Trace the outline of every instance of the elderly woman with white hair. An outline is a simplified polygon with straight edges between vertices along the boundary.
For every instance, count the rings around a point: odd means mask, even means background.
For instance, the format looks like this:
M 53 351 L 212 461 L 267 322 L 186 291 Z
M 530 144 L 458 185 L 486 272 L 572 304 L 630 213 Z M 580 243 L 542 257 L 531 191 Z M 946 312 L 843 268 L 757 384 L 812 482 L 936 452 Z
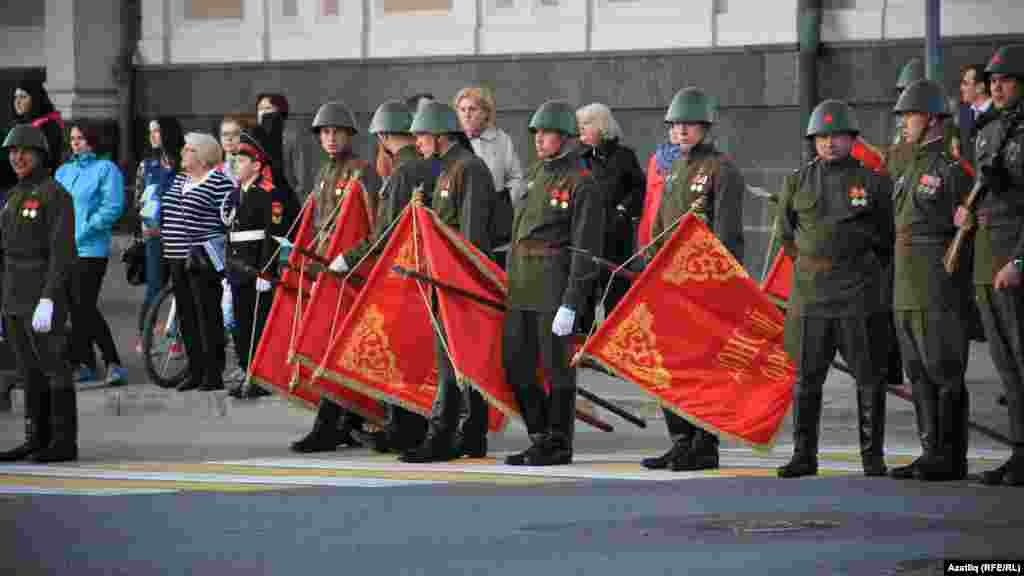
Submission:
M 469 140 L 475 154 L 483 160 L 491 172 L 499 199 L 493 219 L 496 247 L 508 243 L 511 238 L 512 221 L 514 216 L 513 205 L 519 202 L 525 194 L 524 172 L 510 136 L 495 125 L 496 107 L 492 92 L 484 87 L 472 86 L 461 89 L 453 100 L 453 107 L 456 111 L 462 128 Z M 495 254 L 500 264 L 504 262 L 503 253 Z
M 222 150 L 215 137 L 206 133 L 191 132 L 186 134 L 181 156 L 181 170 L 164 196 L 161 219 L 164 258 L 168 261 L 173 285 L 179 323 L 188 359 L 189 372 L 185 380 L 176 388 L 180 391 L 195 389 L 210 390 L 224 389 L 222 374 L 225 362 L 224 327 L 221 310 L 222 284 L 217 262 L 219 256 L 222 270 L 224 229 L 220 214 L 220 205 L 234 187 L 229 177 L 215 167 L 222 161 Z
M 600 103 L 592 103 L 577 110 L 576 114 L 584 158 L 588 160 L 599 183 L 601 192 L 606 195 L 606 217 L 604 257 L 618 264 L 624 262 L 634 251 L 634 222 L 639 220 L 643 208 L 646 185 L 646 178 L 634 150 L 621 144 L 622 130 L 607 106 Z M 615 280 L 605 303 L 606 310 L 610 311 L 630 287 L 627 282 L 619 275 Z M 601 282 L 602 291 L 607 282 Z

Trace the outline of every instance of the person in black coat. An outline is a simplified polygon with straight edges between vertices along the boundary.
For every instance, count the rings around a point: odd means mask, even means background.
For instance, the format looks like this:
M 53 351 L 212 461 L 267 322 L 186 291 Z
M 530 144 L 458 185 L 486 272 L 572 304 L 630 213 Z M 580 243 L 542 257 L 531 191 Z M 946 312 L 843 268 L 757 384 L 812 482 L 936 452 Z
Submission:
M 46 138 L 49 151 L 45 165 L 51 176 L 61 164 L 65 153 L 64 144 L 64 123 L 49 97 L 38 74 L 26 74 L 17 84 L 11 99 L 12 113 L 11 127 L 21 124 L 31 124 L 41 130 Z M 3 182 L 0 187 L 7 188 L 14 185 L 14 181 Z
M 635 252 L 635 224 L 639 222 L 646 192 L 646 177 L 634 150 L 620 143 L 622 132 L 608 107 L 599 103 L 593 103 L 579 109 L 576 113 L 583 153 L 607 200 L 605 210 L 606 216 L 604 258 L 619 265 Z M 604 304 L 606 312 L 610 312 L 629 288 L 629 282 L 617 274 Z M 598 303 L 610 278 L 610 272 L 606 270 L 599 285 Z M 589 323 L 584 322 L 581 326 L 584 330 L 589 330 Z

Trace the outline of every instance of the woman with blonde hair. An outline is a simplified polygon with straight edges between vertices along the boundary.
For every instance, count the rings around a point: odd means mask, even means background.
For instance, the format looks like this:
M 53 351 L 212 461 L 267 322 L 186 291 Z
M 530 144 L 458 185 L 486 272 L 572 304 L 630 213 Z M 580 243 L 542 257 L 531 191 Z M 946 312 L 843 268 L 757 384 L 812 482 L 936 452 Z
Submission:
M 604 257 L 618 264 L 624 262 L 634 251 L 634 221 L 639 220 L 644 203 L 646 179 L 634 150 L 621 144 L 622 130 L 608 106 L 600 103 L 592 103 L 577 110 L 576 114 L 584 156 L 590 163 L 595 176 L 599 182 L 602 193 L 606 195 L 606 217 Z M 604 305 L 609 312 L 628 289 L 628 283 L 620 275 L 615 280 Z
M 494 96 L 486 87 L 470 86 L 459 91 L 451 102 L 458 115 L 460 124 L 474 151 L 485 163 L 491 172 L 499 198 L 493 218 L 496 246 L 509 243 L 514 212 L 513 205 L 519 202 L 526 193 L 522 167 L 510 137 L 495 124 L 496 108 Z M 504 252 L 494 254 L 503 266 Z

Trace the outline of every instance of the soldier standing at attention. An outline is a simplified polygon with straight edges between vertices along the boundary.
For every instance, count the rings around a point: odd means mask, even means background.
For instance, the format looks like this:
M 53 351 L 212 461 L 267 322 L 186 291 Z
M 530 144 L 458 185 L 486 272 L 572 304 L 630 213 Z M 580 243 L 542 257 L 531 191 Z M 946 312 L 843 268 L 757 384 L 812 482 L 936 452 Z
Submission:
M 998 114 L 996 119 L 985 126 L 976 140 L 977 177 L 986 183 L 987 191 L 977 212 L 979 229 L 975 238 L 974 278 L 976 299 L 993 361 L 1005 388 L 1013 450 L 1011 458 L 1000 467 L 983 473 L 981 480 L 987 485 L 1024 486 L 1024 323 L 1024 292 L 1021 287 L 1024 276 L 1024 196 L 1024 124 L 1024 106 L 1021 99 L 1024 94 L 1024 44 L 999 48 L 984 71 L 990 76 L 993 104 Z M 959 227 L 970 217 L 962 207 L 957 212 L 956 222 Z
M 342 201 L 350 179 L 358 178 L 364 191 L 375 191 L 379 189 L 379 179 L 367 161 L 357 157 L 352 150 L 352 140 L 358 130 L 353 113 L 343 102 L 334 101 L 326 103 L 320 107 L 312 123 L 312 130 L 326 158 L 315 181 L 315 187 L 311 193 L 314 213 L 314 229 L 317 233 L 317 242 L 308 248 L 322 257 L 329 243 L 337 218 L 336 208 Z M 361 428 L 364 420 L 361 416 L 347 411 L 337 404 L 322 396 L 312 432 L 291 444 L 292 451 L 303 453 L 330 451 L 342 445 L 354 446 L 359 444 L 351 435 L 351 430 Z M 375 194 L 368 194 L 368 207 L 373 214 L 376 208 Z
M 894 109 L 901 116 L 905 143 L 913 151 L 899 171 L 890 172 L 895 184 L 894 203 L 895 233 L 893 305 L 897 335 L 907 373 L 911 382 L 922 456 L 911 464 L 891 469 L 893 478 L 916 478 L 928 481 L 963 479 L 966 475 L 966 441 L 967 397 L 964 376 L 966 368 L 967 339 L 964 314 L 966 279 L 962 274 L 948 275 L 943 266 L 944 254 L 955 233 L 952 215 L 969 190 L 970 180 L 957 161 L 947 154 L 943 140 L 945 119 L 948 115 L 941 86 L 933 81 L 921 80 L 913 83 L 903 91 Z
M 889 348 L 888 319 L 880 296 L 883 273 L 893 250 L 893 227 L 891 183 L 850 156 L 852 144 L 859 131 L 848 104 L 828 99 L 814 108 L 806 135 L 814 140 L 817 158 L 787 178 L 781 198 L 777 233 L 787 254 L 794 259 L 793 287 L 787 307 L 786 328 L 787 350 L 797 367 L 793 407 L 795 451 L 791 461 L 777 470 L 780 477 L 791 478 L 817 474 L 817 451 L 824 381 L 837 349 L 847 361 L 856 380 L 860 449 L 865 476 L 881 476 L 886 473 L 883 452 L 886 389 L 877 366 L 884 361 Z
M 418 187 L 428 191 L 433 190 L 435 180 L 431 163 L 421 158 L 417 152 L 414 138 L 410 131 L 413 118 L 405 103 L 392 99 L 380 105 L 375 112 L 368 131 L 375 136 L 381 148 L 390 160 L 392 167 L 392 172 L 385 185 L 380 189 L 377 212 L 372 233 L 369 237 L 335 258 L 330 267 L 333 271 L 344 272 L 356 265 L 370 252 L 371 247 L 375 245 L 378 252 L 386 246 L 390 227 L 401 215 L 412 198 L 414 190 Z M 414 448 L 421 443 L 427 428 L 426 418 L 396 405 L 388 404 L 388 423 L 385 430 L 365 434 L 353 431 L 353 435 L 362 443 L 380 452 L 402 451 Z
M 532 445 L 523 452 L 507 457 L 505 463 L 511 465 L 563 465 L 571 462 L 575 412 L 575 369 L 569 366 L 572 334 L 577 312 L 586 303 L 599 271 L 587 255 L 569 251 L 570 245 L 591 254 L 602 254 L 605 220 L 605 201 L 592 174 L 587 170 L 571 138 L 578 134 L 574 109 L 565 101 L 548 101 L 540 106 L 529 122 L 539 160 L 528 169 L 526 195 L 516 209 L 512 232 L 512 246 L 508 263 L 508 300 L 503 339 L 503 359 L 507 381 L 515 388 L 517 399 Z M 537 374 L 538 356 L 551 385 L 550 394 L 546 394 Z
M 65 284 L 77 256 L 74 233 L 74 211 L 70 194 L 50 176 L 47 167 L 48 146 L 42 131 L 30 125 L 17 125 L 7 135 L 2 146 L 19 181 L 10 190 L 0 216 L 5 259 L 3 281 L 3 312 L 18 371 L 25 385 L 25 408 L 26 438 L 24 444 L 0 454 L 0 461 L 14 461 L 30 458 L 37 462 L 59 462 L 77 459 L 77 417 L 76 392 L 72 383 L 70 366 L 65 357 L 65 322 L 68 312 Z
M 457 230 L 484 254 L 490 254 L 495 244 L 493 218 L 498 200 L 492 175 L 483 160 L 475 155 L 468 139 L 460 128 L 454 109 L 441 102 L 429 101 L 419 106 L 410 129 L 416 136 L 416 145 L 425 159 L 440 157 L 442 171 L 436 182 L 431 200 L 431 207 L 443 223 Z M 430 462 L 451 460 L 464 455 L 477 458 L 486 456 L 487 405 L 481 394 L 467 385 L 460 392 L 448 354 L 444 334 L 435 333 L 435 350 L 438 374 L 437 390 L 426 436 L 418 448 L 405 452 L 399 459 L 404 462 Z M 468 407 L 468 414 L 460 424 L 460 408 L 464 402 Z
M 709 136 L 716 112 L 710 98 L 699 88 L 689 87 L 676 93 L 665 116 L 665 121 L 681 143 L 682 156 L 673 162 L 671 172 L 666 178 L 666 189 L 653 225 L 652 238 L 673 227 L 686 212 L 692 211 L 702 218 L 738 261 L 742 262 L 744 251 L 742 217 L 743 198 L 746 188 L 744 179 L 732 160 L 716 149 Z M 719 466 L 719 441 L 715 435 L 697 427 L 667 409 L 663 409 L 665 420 L 673 444 L 669 451 L 659 457 L 643 459 L 642 466 L 652 469 L 670 469 L 674 471 L 713 469 Z M 658 249 L 667 241 L 671 234 L 667 232 L 658 243 Z

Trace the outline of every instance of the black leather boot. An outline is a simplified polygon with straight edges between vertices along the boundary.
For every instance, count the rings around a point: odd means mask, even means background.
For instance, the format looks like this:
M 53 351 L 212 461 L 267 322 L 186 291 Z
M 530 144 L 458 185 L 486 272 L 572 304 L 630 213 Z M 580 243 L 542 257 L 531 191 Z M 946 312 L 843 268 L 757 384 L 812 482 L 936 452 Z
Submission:
M 24 443 L 12 449 L 0 453 L 0 462 L 10 462 L 23 460 L 49 446 L 51 433 L 50 414 L 50 400 L 48 384 L 26 386 L 25 393 L 25 439 Z
M 934 392 L 934 385 L 927 381 L 923 374 L 914 375 L 911 388 L 919 440 L 922 448 L 922 455 L 907 465 L 895 467 L 889 470 L 889 476 L 895 479 L 915 479 L 918 474 L 918 467 L 930 458 L 937 445 L 936 414 L 937 407 Z
M 528 465 L 530 461 L 536 454 L 540 454 L 549 450 L 548 444 L 550 440 L 547 433 L 529 434 L 531 445 L 525 450 L 521 452 L 507 456 L 505 459 L 505 465 L 517 466 Z
M 77 411 L 77 392 L 73 387 L 50 391 L 51 403 L 51 441 L 46 448 L 33 454 L 31 458 L 34 462 L 47 463 L 74 461 L 78 457 L 77 434 L 78 430 Z
M 556 432 L 554 431 L 547 436 L 547 441 L 543 443 L 539 448 L 528 455 L 526 459 L 526 464 L 532 466 L 544 466 L 567 465 L 571 463 L 572 459 L 572 447 L 570 437 L 562 432 Z
M 358 442 L 352 437 L 351 432 L 354 426 L 354 419 L 342 408 L 338 404 L 326 399 L 322 399 L 319 406 L 313 428 L 305 437 L 292 443 L 290 447 L 292 451 L 300 453 L 311 453 L 327 451 L 332 451 L 341 446 L 358 446 Z
M 470 386 L 466 386 L 461 395 L 461 409 L 460 420 L 454 442 L 454 450 L 458 456 L 466 456 L 470 458 L 484 458 L 487 453 L 488 406 L 482 395 Z
M 794 454 L 789 463 L 776 469 L 779 478 L 794 478 L 817 475 L 818 470 L 818 463 L 817 459 L 820 417 L 822 402 L 820 388 L 816 393 L 800 385 L 799 379 L 794 389 L 793 413 L 794 431 Z
M 526 461 L 527 465 L 538 466 L 565 465 L 571 463 L 573 451 L 572 447 L 574 434 L 575 412 L 575 399 L 576 395 L 575 386 L 553 389 L 549 395 L 550 401 L 550 411 L 549 415 L 550 429 L 547 435 L 547 441 L 537 450 L 530 454 Z
M 936 434 L 933 447 L 917 466 L 915 477 L 923 481 L 946 481 L 956 479 L 956 452 L 958 447 L 955 443 L 957 428 L 960 415 L 959 391 L 940 386 L 935 390 L 935 412 L 928 415 L 933 423 Z
M 694 436 L 692 447 L 690 453 L 690 457 L 687 461 L 673 464 L 671 468 L 674 471 L 695 471 L 713 469 L 719 468 L 719 439 L 714 435 L 706 431 L 698 429 Z
M 458 420 L 459 407 L 461 402 L 459 388 L 453 383 L 446 384 L 441 381 L 434 401 L 427 431 L 422 443 L 417 447 L 405 452 L 399 457 L 399 461 L 409 463 L 423 463 L 449 461 L 457 457 L 453 449 L 454 435 Z
M 661 456 L 643 459 L 641 463 L 644 468 L 655 470 L 673 468 L 677 465 L 683 465 L 688 462 L 690 456 L 692 439 L 692 435 L 688 433 L 684 435 L 678 435 L 674 437 L 674 441 L 670 449 Z
M 883 454 L 885 406 L 886 387 L 880 383 L 872 383 L 862 387 L 858 385 L 857 392 L 858 414 L 859 424 L 858 428 L 863 469 L 865 476 L 872 477 L 884 476 L 887 472 Z

